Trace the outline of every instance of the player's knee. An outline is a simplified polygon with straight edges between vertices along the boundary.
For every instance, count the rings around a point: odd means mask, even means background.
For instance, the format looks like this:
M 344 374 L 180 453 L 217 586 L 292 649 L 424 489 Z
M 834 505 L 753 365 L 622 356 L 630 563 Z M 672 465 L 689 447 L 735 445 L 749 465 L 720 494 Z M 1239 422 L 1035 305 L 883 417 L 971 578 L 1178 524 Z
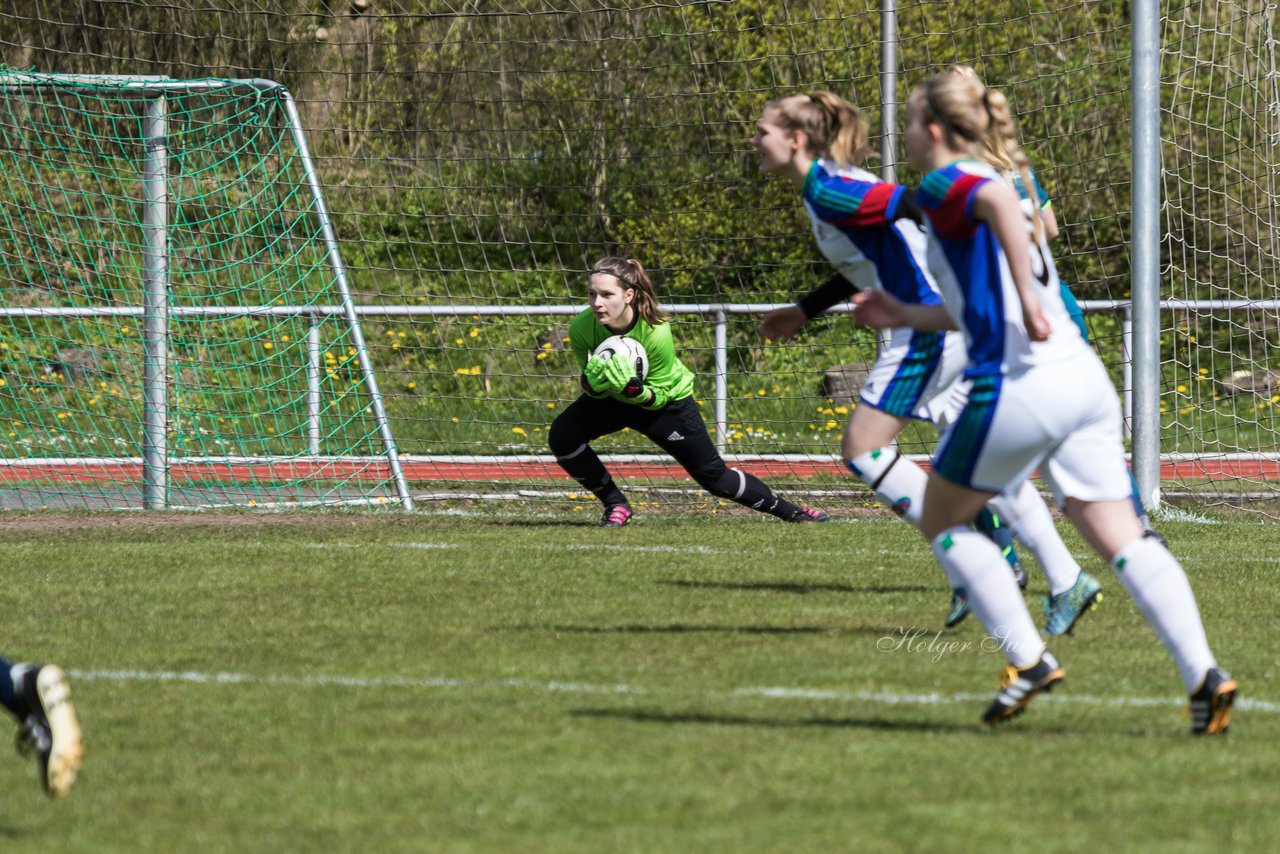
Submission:
M 585 441 L 580 431 L 576 429 L 571 421 L 562 417 L 555 418 L 548 430 L 547 435 L 548 445 L 553 454 L 559 458 L 570 454 L 583 445 Z
M 900 459 L 900 455 L 896 447 L 890 446 L 884 446 L 850 458 L 846 456 L 846 465 L 853 474 L 860 478 L 874 489 L 878 487 L 889 472 Z
M 697 481 L 706 491 L 717 497 L 734 499 L 742 493 L 744 484 L 743 476 L 737 470 L 727 468 L 722 464 L 715 474 L 709 473 L 694 476 Z

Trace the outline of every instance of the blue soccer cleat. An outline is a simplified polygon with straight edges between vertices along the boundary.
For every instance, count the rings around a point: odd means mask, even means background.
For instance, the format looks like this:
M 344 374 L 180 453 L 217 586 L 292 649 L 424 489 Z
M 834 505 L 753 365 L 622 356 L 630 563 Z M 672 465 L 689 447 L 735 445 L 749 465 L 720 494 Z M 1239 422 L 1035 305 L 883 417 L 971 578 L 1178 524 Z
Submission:
M 945 621 L 945 627 L 951 628 L 957 625 L 965 619 L 971 611 L 964 593 L 959 590 L 953 590 L 951 601 Z
M 1101 584 L 1097 579 L 1082 570 L 1073 586 L 1062 593 L 1052 596 L 1043 596 L 1045 614 L 1048 619 L 1044 628 L 1047 635 L 1056 636 L 1070 633 L 1076 623 L 1086 611 L 1096 607 L 1097 603 L 1101 601 Z

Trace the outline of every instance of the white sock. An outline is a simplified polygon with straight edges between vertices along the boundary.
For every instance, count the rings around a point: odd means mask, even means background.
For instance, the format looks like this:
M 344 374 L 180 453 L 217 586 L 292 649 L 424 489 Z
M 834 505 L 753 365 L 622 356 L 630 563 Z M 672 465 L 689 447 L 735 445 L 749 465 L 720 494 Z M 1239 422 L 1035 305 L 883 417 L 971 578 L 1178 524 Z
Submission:
M 870 486 L 881 501 L 916 528 L 920 527 L 924 492 L 927 476 L 923 470 L 913 462 L 902 457 L 895 447 L 882 447 L 862 455 L 847 463 L 850 470 Z
M 1189 694 L 1200 686 L 1207 671 L 1217 665 L 1208 644 L 1195 598 L 1182 566 L 1166 548 L 1153 539 L 1139 538 L 1120 551 L 1112 562 L 1112 567 L 1176 664 Z
M 999 550 L 991 541 L 967 526 L 957 526 L 941 533 L 931 543 L 932 550 L 950 578 L 957 581 L 974 613 L 989 633 L 1000 641 L 1008 661 L 1021 670 L 1037 664 L 1046 648 L 1032 620 L 1015 580 Z
M 1037 491 L 1025 480 L 1014 497 L 998 496 L 989 503 L 1010 527 L 1014 536 L 1032 555 L 1040 566 L 1048 582 L 1052 595 L 1057 595 L 1071 588 L 1079 578 L 1081 567 L 1071 554 L 1058 532 L 1047 507 Z

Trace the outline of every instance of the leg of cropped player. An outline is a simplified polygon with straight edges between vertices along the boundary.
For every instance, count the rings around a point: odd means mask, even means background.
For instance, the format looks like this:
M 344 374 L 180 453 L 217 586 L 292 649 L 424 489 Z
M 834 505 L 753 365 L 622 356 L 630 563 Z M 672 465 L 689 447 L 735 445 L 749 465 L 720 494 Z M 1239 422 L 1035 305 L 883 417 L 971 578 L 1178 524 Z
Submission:
M 589 273 L 589 307 L 570 323 L 570 344 L 582 368 L 582 395 L 552 422 L 548 442 L 562 469 L 601 500 L 605 510 L 600 525 L 610 527 L 624 526 L 633 516 L 632 509 L 589 443 L 598 437 L 630 427 L 662 446 L 710 493 L 792 522 L 823 522 L 830 518 L 822 511 L 800 507 L 776 496 L 769 487 L 754 476 L 727 468 L 711 441 L 693 399 L 694 374 L 676 356 L 668 313 L 660 307 L 647 273 L 637 260 L 612 257 L 599 260 Z
M 68 794 L 74 783 L 82 760 L 83 746 L 67 678 L 61 669 L 55 665 L 12 664 L 0 657 L 0 704 L 17 719 L 19 726 L 17 745 L 20 753 L 36 757 L 42 788 L 51 798 L 60 798 Z

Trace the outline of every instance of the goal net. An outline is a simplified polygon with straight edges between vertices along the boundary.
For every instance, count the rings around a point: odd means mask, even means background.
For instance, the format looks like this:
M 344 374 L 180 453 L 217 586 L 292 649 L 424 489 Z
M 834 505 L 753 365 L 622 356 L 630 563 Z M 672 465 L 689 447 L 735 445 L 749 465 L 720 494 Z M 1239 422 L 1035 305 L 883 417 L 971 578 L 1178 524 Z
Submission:
M 0 507 L 192 507 L 396 502 L 395 454 L 337 252 L 303 141 L 290 118 L 288 92 L 271 82 L 0 73 L 0 414 Z

